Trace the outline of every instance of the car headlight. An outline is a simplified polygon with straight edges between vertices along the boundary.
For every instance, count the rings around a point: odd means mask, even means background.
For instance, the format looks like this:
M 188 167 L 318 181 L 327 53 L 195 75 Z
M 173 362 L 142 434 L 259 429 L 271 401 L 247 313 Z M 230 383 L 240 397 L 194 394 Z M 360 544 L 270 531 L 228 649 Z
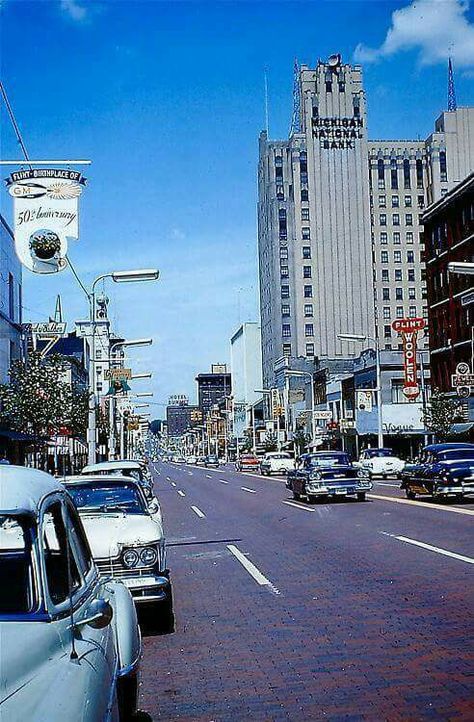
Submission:
M 124 552 L 122 556 L 123 564 L 128 568 L 135 568 L 138 563 L 140 558 L 138 552 L 133 549 L 129 549 Z
M 318 480 L 322 479 L 322 475 L 321 472 L 317 471 L 315 471 L 310 473 L 309 478 L 312 482 L 314 480 Z
M 155 564 L 158 558 L 157 550 L 153 547 L 145 547 L 140 553 L 140 558 L 142 563 L 147 566 L 151 566 Z
M 362 478 L 367 479 L 368 477 L 369 476 L 367 471 L 362 469 L 361 469 L 357 472 L 357 476 L 360 478 Z

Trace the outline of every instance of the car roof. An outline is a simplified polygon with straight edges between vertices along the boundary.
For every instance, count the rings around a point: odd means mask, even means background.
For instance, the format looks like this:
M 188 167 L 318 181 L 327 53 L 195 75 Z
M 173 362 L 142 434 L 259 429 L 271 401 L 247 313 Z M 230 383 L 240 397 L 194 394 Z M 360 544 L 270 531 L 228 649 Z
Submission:
M 81 474 L 87 474 L 96 472 L 112 470 L 129 469 L 141 469 L 141 465 L 136 461 L 126 460 L 121 461 L 114 461 L 102 462 L 95 464 L 85 466 L 82 470 Z
M 55 492 L 64 492 L 64 487 L 49 474 L 32 468 L 12 465 L 0 465 L 0 511 L 22 512 L 37 514 L 42 501 L 46 496 Z
M 116 475 L 98 474 L 97 475 L 91 474 L 83 475 L 66 476 L 61 479 L 61 483 L 67 486 L 77 484 L 82 484 L 98 482 L 102 483 L 105 482 L 117 482 L 138 484 L 137 480 L 132 477 Z
M 448 443 L 444 443 L 432 444 L 424 447 L 424 451 L 446 451 L 452 449 L 468 449 L 466 450 L 474 449 L 474 444 L 466 442 L 467 443 L 457 442 L 452 442 Z

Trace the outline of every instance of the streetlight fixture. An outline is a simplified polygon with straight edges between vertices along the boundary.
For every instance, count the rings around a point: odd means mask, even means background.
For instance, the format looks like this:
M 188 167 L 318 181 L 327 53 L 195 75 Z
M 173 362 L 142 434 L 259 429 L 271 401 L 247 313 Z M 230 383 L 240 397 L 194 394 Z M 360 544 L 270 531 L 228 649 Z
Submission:
M 147 372 L 143 373 L 131 374 L 131 380 L 144 379 L 151 379 L 153 375 L 151 372 Z
M 287 377 L 310 377 L 311 404 L 311 433 L 312 445 L 315 441 L 315 431 L 314 412 L 315 408 L 314 389 L 314 378 L 313 373 L 305 371 L 299 371 L 295 370 L 285 369 L 283 374 Z
M 377 419 L 377 425 L 378 447 L 383 449 L 383 426 L 382 403 L 382 385 L 381 376 L 380 347 L 378 338 L 374 338 L 368 335 L 357 334 L 339 333 L 337 337 L 341 340 L 360 342 L 371 341 L 375 344 L 376 358 L 376 394 L 378 414 Z
M 456 274 L 469 275 L 474 275 L 474 262 L 448 262 L 448 272 Z
M 122 283 L 131 282 L 142 282 L 158 280 L 160 274 L 158 269 L 139 269 L 137 270 L 115 271 L 108 275 L 112 278 L 114 282 Z
M 140 398 L 148 397 L 152 397 L 154 396 L 153 392 L 141 392 L 134 394 L 135 397 Z

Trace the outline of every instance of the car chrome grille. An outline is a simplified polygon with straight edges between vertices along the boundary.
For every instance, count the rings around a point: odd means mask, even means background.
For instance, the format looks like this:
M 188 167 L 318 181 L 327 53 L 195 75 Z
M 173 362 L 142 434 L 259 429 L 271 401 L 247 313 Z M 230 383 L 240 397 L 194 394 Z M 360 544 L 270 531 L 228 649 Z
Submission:
M 101 576 L 110 576 L 123 579 L 124 578 L 136 578 L 142 576 L 149 576 L 152 568 L 144 568 L 128 569 L 123 566 L 119 558 L 110 558 L 108 559 L 96 559 L 95 562 Z

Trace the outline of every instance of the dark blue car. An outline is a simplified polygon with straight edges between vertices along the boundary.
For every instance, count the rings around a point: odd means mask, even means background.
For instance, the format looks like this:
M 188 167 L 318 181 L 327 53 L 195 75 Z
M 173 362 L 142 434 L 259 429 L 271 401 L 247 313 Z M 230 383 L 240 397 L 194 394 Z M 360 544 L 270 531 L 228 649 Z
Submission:
M 430 495 L 436 498 L 445 498 L 452 497 L 460 499 L 468 495 L 474 494 L 474 444 L 458 443 L 431 444 L 425 447 L 416 463 L 406 466 L 402 474 L 401 488 L 405 489 L 406 495 L 409 499 L 415 499 L 417 495 Z

